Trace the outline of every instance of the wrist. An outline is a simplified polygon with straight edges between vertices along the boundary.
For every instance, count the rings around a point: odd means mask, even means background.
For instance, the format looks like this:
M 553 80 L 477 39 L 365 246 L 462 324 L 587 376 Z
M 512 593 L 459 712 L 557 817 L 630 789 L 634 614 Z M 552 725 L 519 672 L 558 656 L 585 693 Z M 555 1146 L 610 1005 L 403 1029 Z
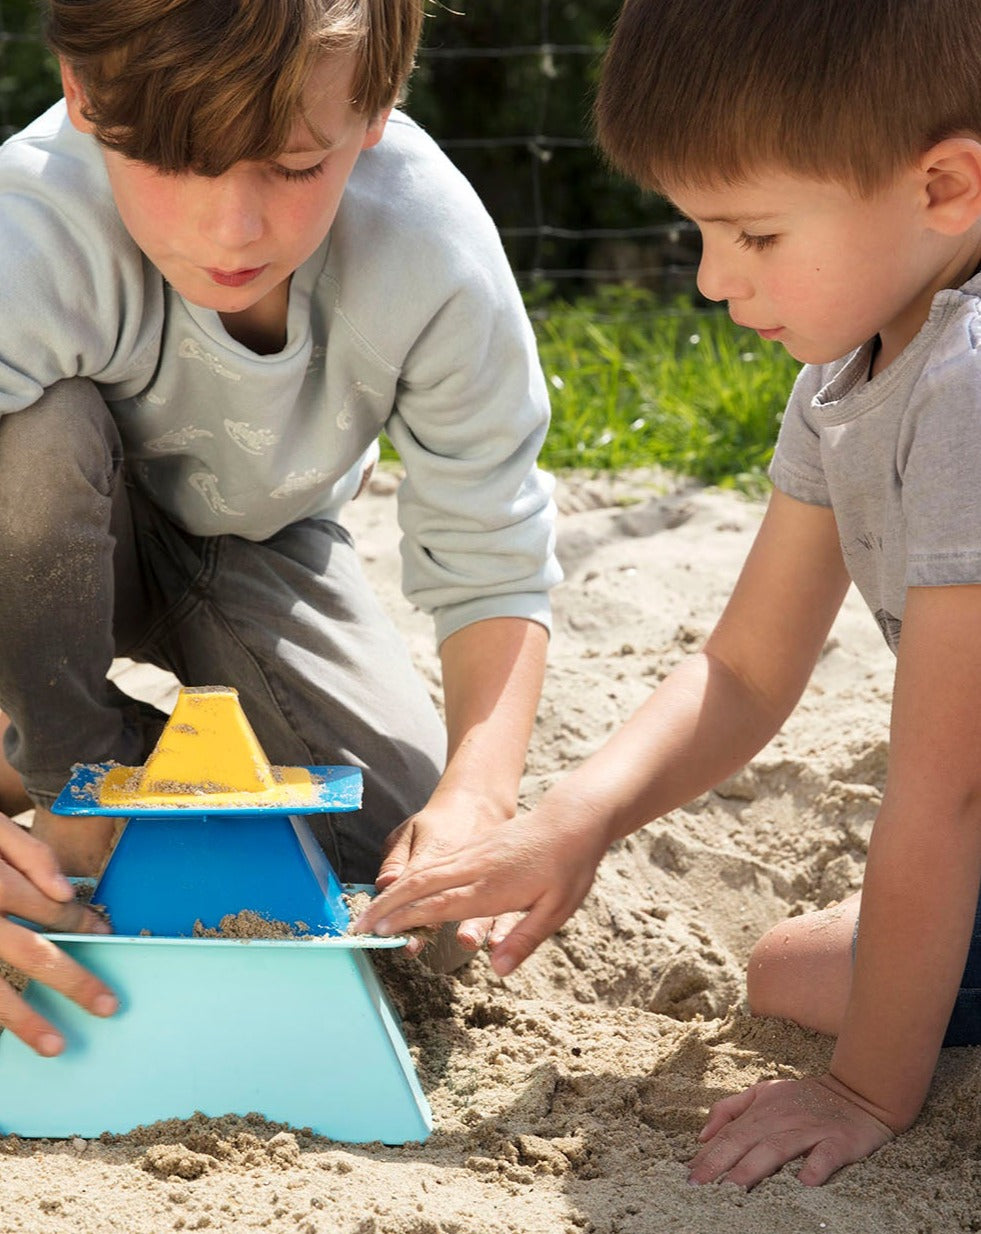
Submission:
M 586 776 L 577 776 L 575 771 L 565 777 L 545 793 L 535 811 L 538 816 L 548 815 L 561 827 L 583 837 L 590 837 L 594 848 L 602 855 L 618 836 L 615 824 L 615 816 L 601 789 L 596 789 Z
M 476 785 L 470 780 L 444 773 L 426 807 L 447 811 L 451 810 L 460 817 L 466 816 L 479 823 L 498 823 L 514 816 L 517 811 L 517 791 L 509 792 L 507 785 L 496 784 L 492 786 Z
M 821 1078 L 821 1083 L 833 1093 L 859 1107 L 871 1118 L 880 1124 L 893 1137 L 907 1130 L 915 1120 L 922 1106 L 921 1100 L 913 1110 L 895 1111 L 887 1108 L 872 1100 L 829 1069 L 828 1073 Z

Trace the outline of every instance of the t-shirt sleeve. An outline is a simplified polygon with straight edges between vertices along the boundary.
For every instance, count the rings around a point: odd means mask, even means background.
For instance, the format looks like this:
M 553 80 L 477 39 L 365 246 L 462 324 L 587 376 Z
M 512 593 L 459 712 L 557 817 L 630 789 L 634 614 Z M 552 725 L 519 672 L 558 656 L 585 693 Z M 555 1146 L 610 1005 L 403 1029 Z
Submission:
M 901 437 L 898 464 L 902 480 L 902 504 L 907 527 L 907 586 L 943 586 L 981 583 L 981 341 L 978 316 L 972 315 L 959 322 L 956 335 L 918 380 L 910 407 L 908 432 Z
M 769 473 L 772 483 L 784 493 L 807 504 L 830 506 L 831 501 L 822 463 L 819 432 L 810 414 L 814 398 L 823 385 L 822 369 L 806 365 L 799 374 L 784 413 Z

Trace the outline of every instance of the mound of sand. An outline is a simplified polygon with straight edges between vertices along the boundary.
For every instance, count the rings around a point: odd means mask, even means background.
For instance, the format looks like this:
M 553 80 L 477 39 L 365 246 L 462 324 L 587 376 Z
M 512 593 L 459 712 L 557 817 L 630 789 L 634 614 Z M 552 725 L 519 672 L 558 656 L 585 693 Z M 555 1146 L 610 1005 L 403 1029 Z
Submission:
M 946 1050 L 926 1109 L 911 1132 L 817 1190 L 800 1187 L 792 1165 L 748 1195 L 728 1184 L 691 1188 L 684 1170 L 708 1106 L 719 1097 L 766 1076 L 792 1076 L 826 1065 L 831 1042 L 786 1024 L 749 1018 L 742 1007 L 744 963 L 755 937 L 780 917 L 839 899 L 859 886 L 867 838 L 883 786 L 892 660 L 859 599 L 851 596 L 833 632 L 803 703 L 780 735 L 747 770 L 670 816 L 615 846 L 582 910 L 514 976 L 501 982 L 480 956 L 460 976 L 439 976 L 393 952 L 376 962 L 396 1004 L 437 1125 L 427 1143 L 396 1148 L 338 1145 L 252 1117 L 171 1122 L 96 1141 L 32 1142 L 0 1138 L 0 1230 L 14 1234 L 261 1230 L 269 1234 L 793 1234 L 952 1234 L 981 1229 L 981 1052 Z M 730 494 L 704 491 L 645 473 L 618 478 L 571 478 L 560 483 L 560 551 L 568 579 L 557 592 L 550 671 L 523 787 L 526 802 L 590 751 L 711 628 L 749 546 L 763 507 Z M 429 620 L 400 600 L 392 476 L 381 475 L 349 519 L 373 577 L 436 692 L 437 666 Z M 169 684 L 147 670 L 120 665 L 120 682 L 148 698 L 166 698 Z

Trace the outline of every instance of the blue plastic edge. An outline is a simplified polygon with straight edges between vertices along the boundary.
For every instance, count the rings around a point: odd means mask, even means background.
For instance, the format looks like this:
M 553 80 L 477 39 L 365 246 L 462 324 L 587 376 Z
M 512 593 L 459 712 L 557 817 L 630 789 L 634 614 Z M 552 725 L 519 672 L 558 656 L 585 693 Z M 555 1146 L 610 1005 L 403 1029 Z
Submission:
M 360 809 L 362 802 L 362 777 L 360 769 L 347 766 L 306 766 L 314 782 L 314 798 L 312 802 L 258 805 L 253 808 L 231 807 L 209 803 L 206 796 L 191 798 L 186 806 L 173 806 L 131 803 L 119 806 L 103 805 L 97 799 L 98 787 L 108 771 L 116 768 L 119 764 L 107 763 L 74 766 L 70 779 L 51 807 L 53 813 L 72 816 L 128 817 L 137 813 L 163 816 L 185 814 L 189 812 L 241 816 L 274 813 L 300 814 L 330 812 L 350 812 Z

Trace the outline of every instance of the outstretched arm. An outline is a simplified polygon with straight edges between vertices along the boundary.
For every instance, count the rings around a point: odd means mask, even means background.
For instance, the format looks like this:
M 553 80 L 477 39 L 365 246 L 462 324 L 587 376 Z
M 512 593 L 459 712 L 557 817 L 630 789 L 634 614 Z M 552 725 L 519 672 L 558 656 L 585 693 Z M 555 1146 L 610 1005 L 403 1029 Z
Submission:
M 981 627 L 981 585 L 909 589 L 897 665 L 886 788 L 871 839 L 862 895 L 860 929 L 851 988 L 828 1076 L 760 1086 L 718 1104 L 702 1134 L 704 1147 L 692 1164 L 693 1180 L 704 1182 L 720 1176 L 749 1187 L 797 1156 L 807 1156 L 799 1176 L 804 1183 L 821 1184 L 841 1166 L 860 1159 L 914 1122 L 927 1092 L 965 963 L 981 881 L 981 707 L 981 649 L 976 632 Z
M 578 907 L 609 844 L 722 780 L 754 755 L 780 727 L 804 687 L 847 586 L 833 515 L 826 508 L 804 505 L 776 491 L 729 604 L 703 651 L 680 665 L 605 746 L 548 792 L 531 813 L 503 822 L 483 837 L 428 856 L 389 885 L 360 919 L 359 929 L 390 933 L 434 922 L 528 910 L 528 915 L 493 951 L 492 964 L 501 975 L 513 970 Z

